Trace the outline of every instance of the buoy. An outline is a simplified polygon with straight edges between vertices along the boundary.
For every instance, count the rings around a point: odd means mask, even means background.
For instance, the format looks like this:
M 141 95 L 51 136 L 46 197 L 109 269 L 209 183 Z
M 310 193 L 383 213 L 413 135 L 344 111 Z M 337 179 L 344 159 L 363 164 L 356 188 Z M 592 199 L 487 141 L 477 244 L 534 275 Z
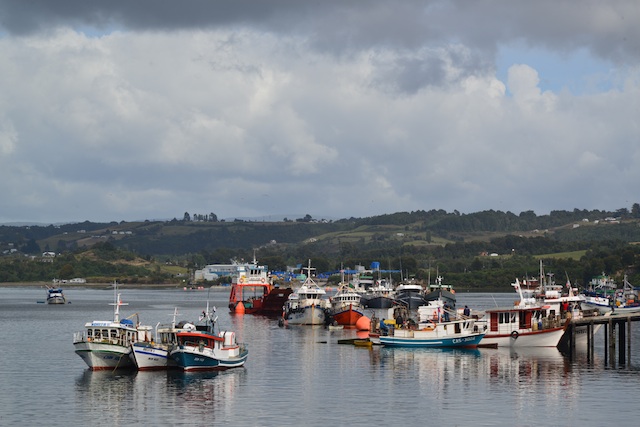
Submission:
M 235 314 L 237 314 L 241 315 L 245 314 L 245 308 L 243 303 L 239 301 L 235 308 Z
M 362 316 L 357 320 L 356 325 L 355 324 L 357 330 L 366 331 L 370 330 L 370 327 L 371 321 L 368 317 L 364 316 Z

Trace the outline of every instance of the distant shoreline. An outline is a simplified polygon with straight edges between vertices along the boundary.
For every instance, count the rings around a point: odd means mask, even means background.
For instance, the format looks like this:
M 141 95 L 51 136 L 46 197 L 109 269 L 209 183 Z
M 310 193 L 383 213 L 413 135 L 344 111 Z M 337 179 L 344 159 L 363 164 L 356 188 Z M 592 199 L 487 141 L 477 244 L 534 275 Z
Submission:
M 11 287 L 34 288 L 58 287 L 65 289 L 77 289 L 88 288 L 92 289 L 101 288 L 112 288 L 112 283 L 105 282 L 95 283 L 62 283 L 40 282 L 0 282 L 0 287 L 5 288 Z M 118 283 L 118 288 L 123 289 L 169 289 L 173 288 L 178 289 L 183 289 L 188 286 L 181 284 L 140 284 Z M 210 286 L 217 289 L 229 288 L 229 286 Z M 206 289 L 209 287 L 203 286 L 202 289 Z M 197 286 L 194 290 L 198 290 Z

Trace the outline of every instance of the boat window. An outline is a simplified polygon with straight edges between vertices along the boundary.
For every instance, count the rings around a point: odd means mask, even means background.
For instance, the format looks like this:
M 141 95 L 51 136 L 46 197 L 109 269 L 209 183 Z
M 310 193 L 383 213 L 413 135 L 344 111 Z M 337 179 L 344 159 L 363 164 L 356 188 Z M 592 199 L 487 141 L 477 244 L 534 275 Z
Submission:
M 93 335 L 93 331 L 92 329 L 88 329 L 87 332 L 87 337 L 91 338 Z

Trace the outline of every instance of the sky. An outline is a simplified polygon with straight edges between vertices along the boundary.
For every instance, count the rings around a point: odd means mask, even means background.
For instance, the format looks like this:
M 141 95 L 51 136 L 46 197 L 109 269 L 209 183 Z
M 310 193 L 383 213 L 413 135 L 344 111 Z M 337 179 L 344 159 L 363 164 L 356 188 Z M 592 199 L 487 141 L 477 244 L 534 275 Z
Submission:
M 273 220 L 308 215 L 318 219 L 365 217 L 405 211 L 440 209 L 470 213 L 489 210 L 546 214 L 554 210 L 630 208 L 640 197 L 640 1 L 492 0 L 329 0 L 191 1 L 145 0 L 0 0 L 0 222 L 51 223 L 85 221 L 100 222 L 182 218 L 184 213 Z

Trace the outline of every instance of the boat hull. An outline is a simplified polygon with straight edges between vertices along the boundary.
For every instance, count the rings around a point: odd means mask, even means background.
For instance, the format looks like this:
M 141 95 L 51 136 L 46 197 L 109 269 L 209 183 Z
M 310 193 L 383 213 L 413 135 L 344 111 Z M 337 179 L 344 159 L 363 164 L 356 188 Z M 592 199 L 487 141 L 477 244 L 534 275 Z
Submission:
M 163 370 L 172 365 L 175 366 L 173 362 L 169 357 L 169 350 L 165 347 L 156 346 L 146 343 L 134 343 L 132 346 L 132 353 L 131 353 L 138 370 Z
M 416 309 L 427 304 L 426 300 L 422 296 L 412 295 L 410 296 L 399 296 L 394 300 L 396 304 L 400 304 L 406 307 L 411 310 Z
M 124 368 L 131 368 L 135 366 L 131 356 L 131 348 L 126 346 L 102 343 L 86 342 L 74 342 L 74 347 L 76 354 L 78 354 L 91 370 L 110 370 Z
M 374 309 L 387 309 L 393 307 L 394 303 L 393 298 L 386 297 L 380 296 L 375 296 L 369 298 L 363 297 L 361 302 L 364 307 Z
M 352 326 L 356 325 L 357 321 L 364 315 L 362 311 L 352 306 L 350 306 L 345 309 L 332 314 L 333 321 L 339 325 L 348 326 Z
M 597 310 L 601 314 L 605 314 L 612 311 L 611 307 L 608 300 L 602 299 L 593 299 L 591 300 L 583 301 L 581 304 L 583 310 L 588 309 L 593 309 Z
M 514 331 L 508 334 L 501 334 L 487 333 L 479 344 L 485 346 L 512 347 L 516 348 L 523 347 L 556 347 L 560 341 L 564 333 L 564 327 L 553 328 L 535 331 L 522 332 Z
M 326 310 L 319 306 L 314 305 L 290 311 L 285 311 L 284 320 L 291 325 L 321 325 L 325 324 L 326 318 Z
M 640 313 L 640 306 L 628 306 L 626 307 L 620 306 L 614 308 L 611 313 L 611 316 L 629 315 L 636 314 Z
M 379 343 L 387 347 L 401 347 L 424 348 L 453 348 L 457 347 L 474 348 L 480 343 L 484 336 L 484 333 L 479 333 L 460 336 L 429 338 L 406 337 L 386 336 L 379 336 Z
M 280 316 L 282 312 L 282 308 L 288 299 L 289 295 L 294 291 L 290 288 L 273 288 L 269 293 L 262 297 L 249 300 L 237 301 L 230 300 L 229 304 L 229 308 L 231 312 L 235 313 L 236 307 L 239 303 L 242 303 L 244 307 L 244 314 L 248 314 L 270 316 Z
M 182 346 L 171 352 L 171 357 L 178 368 L 186 371 L 224 370 L 243 366 L 248 356 L 248 350 L 242 350 L 237 356 L 226 358 L 217 357 L 212 353 L 200 351 L 198 347 Z

